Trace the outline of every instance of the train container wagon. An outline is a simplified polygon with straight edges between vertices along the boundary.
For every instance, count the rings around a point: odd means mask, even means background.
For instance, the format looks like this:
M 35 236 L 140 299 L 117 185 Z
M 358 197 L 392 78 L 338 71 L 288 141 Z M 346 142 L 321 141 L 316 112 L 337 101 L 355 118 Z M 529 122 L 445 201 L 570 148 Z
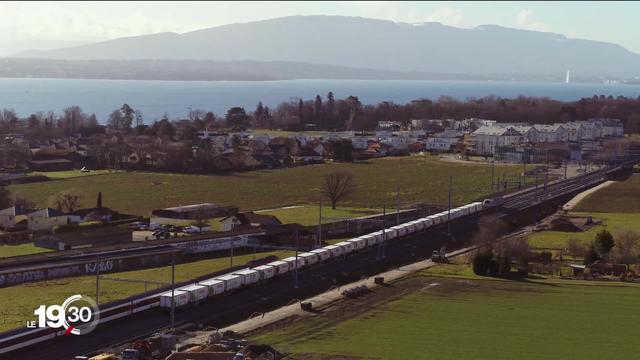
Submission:
M 250 269 L 243 269 L 232 273 L 235 275 L 237 275 L 241 277 L 241 282 L 243 286 L 254 284 L 260 281 L 260 274 L 258 271 Z
M 361 239 L 365 241 L 365 246 L 372 246 L 376 244 L 381 236 L 377 233 L 379 232 L 375 232 L 369 234 L 363 235 L 356 239 Z
M 242 286 L 242 278 L 238 275 L 231 274 L 227 274 L 219 277 L 214 278 L 217 280 L 222 281 L 225 283 L 225 292 L 228 292 L 238 288 Z
M 178 308 L 185 306 L 189 303 L 190 298 L 190 294 L 187 292 L 179 290 L 173 290 L 173 297 L 174 307 Z M 172 292 L 168 291 L 160 295 L 160 307 L 170 309 L 172 306 Z
M 274 277 L 276 273 L 276 267 L 274 266 L 266 265 L 262 265 L 254 268 L 252 269 L 258 271 L 260 275 L 260 280 L 262 281 L 270 279 Z
M 388 241 L 394 239 L 400 235 L 398 235 L 399 231 L 398 230 L 395 226 L 384 230 L 383 232 L 383 236 L 384 234 L 385 238 L 383 238 L 383 241 Z
M 201 301 L 205 299 L 209 296 L 209 289 L 205 286 L 196 284 L 192 284 L 187 286 L 180 288 L 178 290 L 186 292 L 189 294 L 189 303 L 196 303 Z
M 331 251 L 331 257 L 334 258 L 338 257 L 341 255 L 342 255 L 343 250 L 341 247 L 334 245 L 329 245 L 324 247 L 324 249 Z
M 424 223 L 422 219 L 418 219 L 418 220 L 413 221 L 414 227 L 416 232 L 417 232 L 421 231 L 425 229 L 425 227 Z
M 204 280 L 198 283 L 201 285 L 207 287 L 209 292 L 209 296 L 215 296 L 221 294 L 225 292 L 225 283 L 222 281 L 214 279 L 207 279 L 209 280 Z
M 309 252 L 317 254 L 319 258 L 319 261 L 324 261 L 328 260 L 331 256 L 331 252 L 329 250 L 323 248 L 317 249 L 316 249 Z
M 407 234 L 407 228 L 405 225 L 401 224 L 393 227 L 393 230 L 394 228 L 396 232 L 396 236 L 394 237 L 401 237 Z
M 267 265 L 272 266 L 276 269 L 276 275 L 281 275 L 288 272 L 290 268 L 290 267 L 289 263 L 284 261 L 279 260 L 267 264 Z
M 347 242 L 353 243 L 354 245 L 355 250 L 360 250 L 366 247 L 367 246 L 367 242 L 365 238 L 359 237 L 360 238 L 356 238 L 347 240 Z
M 310 266 L 315 264 L 319 262 L 319 255 L 315 253 L 311 252 L 307 252 L 305 253 L 299 254 L 299 258 L 303 258 L 305 266 Z
M 304 261 L 303 259 L 299 257 L 296 260 L 296 256 L 291 256 L 293 257 L 288 257 L 284 259 L 281 260 L 289 264 L 289 271 L 292 271 L 296 269 L 300 269 L 303 265 L 304 267 Z
M 344 242 L 337 243 L 334 245 L 341 247 L 343 250 L 343 254 L 347 254 L 353 252 L 355 249 L 354 244 L 351 243 L 347 241 L 342 241 Z

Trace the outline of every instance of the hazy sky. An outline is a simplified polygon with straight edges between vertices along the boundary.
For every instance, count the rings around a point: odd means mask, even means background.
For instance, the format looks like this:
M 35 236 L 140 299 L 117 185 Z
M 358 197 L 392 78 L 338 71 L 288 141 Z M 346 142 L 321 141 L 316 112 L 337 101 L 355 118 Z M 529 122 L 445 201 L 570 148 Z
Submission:
M 281 2 L 263 3 L 241 2 L 67 2 L 1 2 L 0 7 L 0 57 L 29 49 L 46 49 L 127 36 L 132 36 L 165 31 L 182 32 L 232 23 L 253 21 L 292 15 L 334 15 L 357 16 L 412 23 L 430 21 L 436 21 L 449 25 L 461 27 L 472 27 L 484 24 L 494 24 L 510 27 L 561 33 L 569 37 L 605 41 L 619 44 L 636 53 L 640 53 L 640 2 L 555 2 L 551 3 L 527 2 L 308 2 Z

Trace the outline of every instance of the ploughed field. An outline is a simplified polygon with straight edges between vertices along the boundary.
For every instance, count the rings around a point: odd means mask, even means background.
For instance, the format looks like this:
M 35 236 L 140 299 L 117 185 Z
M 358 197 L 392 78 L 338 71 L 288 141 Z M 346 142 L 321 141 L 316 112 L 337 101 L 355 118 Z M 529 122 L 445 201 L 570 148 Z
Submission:
M 439 265 L 420 274 L 385 287 L 377 288 L 373 293 L 332 306 L 309 318 L 278 324 L 252 337 L 252 342 L 268 344 L 296 359 L 567 359 L 636 358 L 640 348 L 636 335 L 640 329 L 640 314 L 637 310 L 637 300 L 640 295 L 640 284 L 608 283 L 546 279 L 523 281 L 495 280 L 476 277 L 466 265 Z
M 338 204 L 345 207 L 380 208 L 384 205 L 394 206 L 396 202 L 396 191 L 399 186 L 401 202 L 424 202 L 443 205 L 447 204 L 448 176 L 453 176 L 453 204 L 463 204 L 490 192 L 491 168 L 488 164 L 460 163 L 441 161 L 436 156 L 411 156 L 375 159 L 368 162 L 323 164 L 281 169 L 254 171 L 224 175 L 194 175 L 141 172 L 127 172 L 105 173 L 99 175 L 62 178 L 47 182 L 13 185 L 8 188 L 14 193 L 18 193 L 36 202 L 38 206 L 46 206 L 50 196 L 60 191 L 74 189 L 83 194 L 82 206 L 94 206 L 98 192 L 103 192 L 104 205 L 120 212 L 138 215 L 149 215 L 152 210 L 177 205 L 207 202 L 237 206 L 244 210 L 276 208 L 293 204 L 317 204 L 320 197 L 320 191 L 325 174 L 332 171 L 343 170 L 352 172 L 357 186 L 356 192 L 348 199 Z M 496 177 L 501 174 L 516 175 L 522 169 L 518 166 L 495 166 Z

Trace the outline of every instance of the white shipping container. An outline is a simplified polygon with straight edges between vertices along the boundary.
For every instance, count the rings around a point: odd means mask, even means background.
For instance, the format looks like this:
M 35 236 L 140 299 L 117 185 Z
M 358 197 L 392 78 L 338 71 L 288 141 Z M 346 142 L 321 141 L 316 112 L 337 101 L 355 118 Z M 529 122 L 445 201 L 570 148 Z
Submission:
M 420 231 L 424 229 L 424 226 L 423 219 L 418 219 L 413 221 L 413 224 L 416 232 Z
M 350 253 L 355 249 L 353 244 L 347 241 L 343 241 L 334 245 L 342 247 L 344 255 Z
M 304 260 L 298 257 L 298 260 L 294 255 L 293 257 L 289 257 L 281 260 L 289 264 L 289 271 L 292 271 L 296 269 L 296 266 L 299 270 L 304 264 Z
M 206 286 L 194 284 L 187 286 L 178 289 L 181 291 L 188 292 L 190 297 L 189 302 L 191 303 L 195 303 L 207 298 L 209 294 L 209 290 Z
M 224 292 L 225 290 L 225 283 L 219 280 L 211 279 L 210 279 L 199 282 L 199 284 L 207 287 L 209 291 L 209 296 L 212 296 L 220 294 Z
M 267 265 L 275 267 L 277 275 L 280 275 L 285 273 L 289 271 L 290 266 L 288 262 L 280 261 L 275 261 L 268 264 Z
M 242 279 L 242 284 L 243 286 L 250 285 L 256 283 L 260 280 L 260 274 L 258 271 L 250 269 L 245 269 L 234 272 L 234 274 L 240 276 Z
M 366 244 L 365 246 L 372 246 L 376 244 L 381 237 L 381 233 L 379 232 L 375 232 L 359 237 L 359 238 L 364 240 Z
M 178 290 L 174 290 L 174 307 L 178 308 L 187 305 L 189 302 L 190 296 L 188 292 Z M 164 308 L 172 308 L 171 294 L 172 296 L 171 290 L 160 295 L 160 306 Z
M 322 249 L 316 249 L 311 251 L 311 253 L 317 254 L 319 256 L 319 260 L 322 261 L 324 261 L 330 258 L 331 256 L 331 254 L 329 250 L 324 249 L 320 248 Z
M 222 281 L 225 283 L 225 292 L 227 292 L 238 288 L 242 286 L 242 279 L 240 276 L 232 274 L 229 274 L 214 278 L 217 280 Z
M 307 252 L 305 253 L 299 254 L 299 258 L 303 258 L 305 266 L 308 266 L 316 264 L 319 260 L 319 255 L 315 253 L 311 252 Z
M 386 240 L 383 236 L 383 241 L 388 241 L 393 239 L 397 237 L 398 235 L 397 229 L 394 227 L 387 229 L 383 232 L 384 237 L 385 236 L 386 236 Z
M 366 239 L 362 238 L 357 238 L 353 239 L 350 239 L 346 241 L 353 243 L 354 245 L 355 250 L 359 250 L 364 248 L 365 246 L 366 248 L 367 243 Z
M 264 265 L 252 268 L 260 273 L 260 280 L 262 281 L 267 280 L 275 276 L 276 271 L 276 267 L 268 265 Z
M 327 245 L 329 246 L 325 246 L 324 249 L 328 250 L 331 252 L 331 256 L 334 258 L 339 256 L 342 255 L 342 248 L 334 245 Z

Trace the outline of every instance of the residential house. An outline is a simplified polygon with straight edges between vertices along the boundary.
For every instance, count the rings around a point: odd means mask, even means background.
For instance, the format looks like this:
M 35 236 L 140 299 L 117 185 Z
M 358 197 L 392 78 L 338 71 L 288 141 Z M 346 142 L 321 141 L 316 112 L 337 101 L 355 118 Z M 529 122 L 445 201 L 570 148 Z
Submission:
M 568 122 L 562 125 L 567 131 L 567 137 L 568 141 L 573 142 L 579 142 L 583 139 L 585 131 L 584 127 L 581 123 L 577 122 Z
M 455 148 L 456 144 L 462 141 L 465 133 L 462 131 L 452 129 L 448 129 L 443 132 L 436 134 L 432 137 L 428 137 L 425 142 L 425 146 L 426 150 L 430 151 L 439 152 L 446 152 L 451 151 L 452 148 Z
M 297 154 L 293 155 L 293 159 L 294 163 L 320 163 L 324 160 L 323 156 L 313 149 L 307 147 L 303 147 Z
M 33 212 L 36 210 L 22 207 L 14 206 L 6 209 L 0 210 L 0 227 L 5 230 L 8 230 L 17 228 L 21 222 L 26 222 L 29 213 Z
M 401 150 L 407 150 L 408 148 L 409 142 L 409 138 L 404 136 L 398 136 L 393 135 L 389 136 L 381 136 L 379 140 L 381 144 L 391 145 L 394 149 Z
M 507 128 L 498 126 L 482 126 L 472 133 L 472 142 L 473 152 L 480 155 L 489 155 L 493 154 L 496 146 L 508 146 L 517 144 L 523 142 L 524 138 L 521 133 L 511 127 Z
M 244 228 L 253 228 L 257 227 L 264 228 L 272 228 L 281 225 L 281 223 L 276 216 L 270 215 L 257 214 L 253 212 L 246 212 L 244 213 L 240 213 L 228 216 L 220 220 L 222 223 L 222 231 L 229 231 Z
M 600 124 L 602 129 L 602 137 L 624 137 L 624 130 L 623 123 L 618 119 L 612 119 L 607 118 L 603 119 L 591 119 L 587 121 L 596 122 Z
M 546 125 L 548 124 L 537 124 L 533 126 L 538 132 L 538 142 L 564 142 L 568 141 L 568 133 L 562 124 Z
M 27 221 L 27 226 L 28 230 L 51 230 L 57 226 L 77 223 L 81 223 L 81 217 L 77 215 L 67 214 L 57 210 L 49 208 L 45 208 L 28 214 Z
M 368 148 L 370 143 L 376 140 L 375 138 L 369 135 L 354 134 L 351 138 L 353 149 L 359 150 L 363 150 Z
M 540 134 L 538 130 L 533 126 L 525 125 L 512 125 L 514 126 L 509 126 L 518 132 L 523 136 L 525 142 L 531 143 L 535 143 L 539 142 Z

